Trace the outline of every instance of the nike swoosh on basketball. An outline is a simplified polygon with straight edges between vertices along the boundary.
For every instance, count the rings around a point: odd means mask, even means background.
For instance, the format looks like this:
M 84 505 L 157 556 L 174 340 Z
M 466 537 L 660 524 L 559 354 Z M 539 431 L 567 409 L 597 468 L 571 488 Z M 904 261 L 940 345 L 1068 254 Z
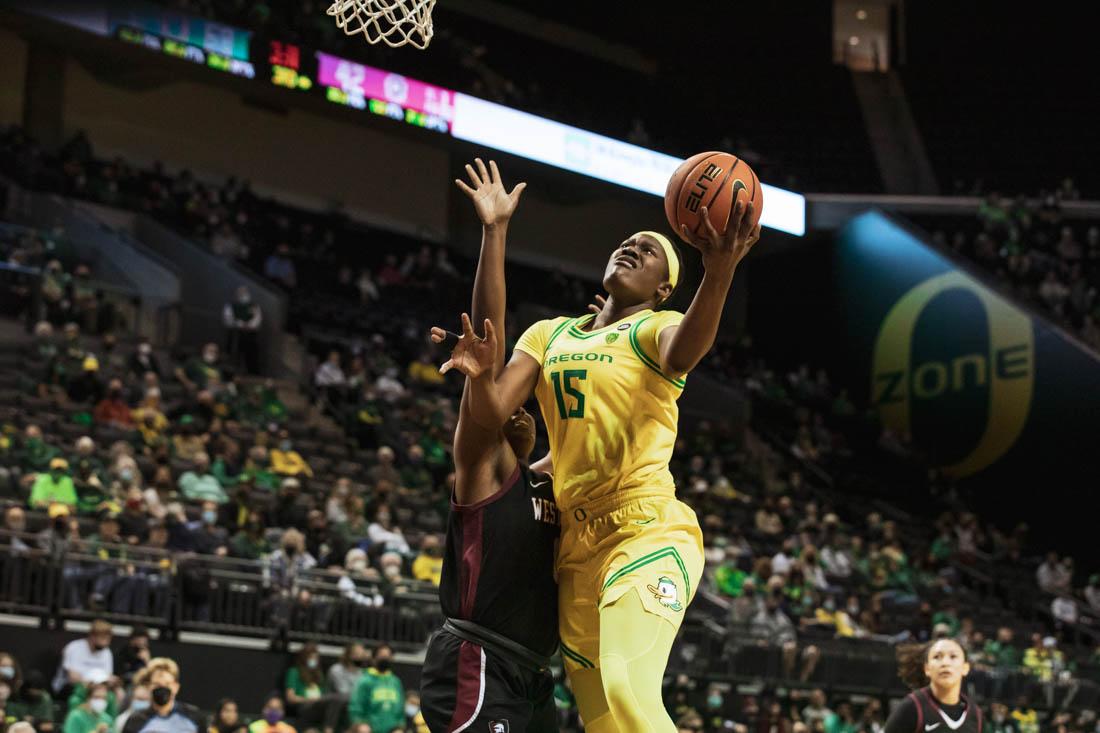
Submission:
M 933 724 L 924 726 L 925 731 L 929 731 L 933 730 L 941 725 L 942 724 L 937 722 Z

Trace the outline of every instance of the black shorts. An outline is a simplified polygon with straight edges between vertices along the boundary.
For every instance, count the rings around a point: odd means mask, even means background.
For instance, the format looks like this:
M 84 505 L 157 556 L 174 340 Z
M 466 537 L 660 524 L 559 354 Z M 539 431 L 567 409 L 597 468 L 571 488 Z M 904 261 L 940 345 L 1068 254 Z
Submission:
M 445 630 L 439 630 L 429 641 L 420 687 L 422 713 L 431 733 L 525 733 L 552 733 L 558 731 L 553 693 L 554 683 L 552 674 L 527 668 L 472 642 L 462 640 Z

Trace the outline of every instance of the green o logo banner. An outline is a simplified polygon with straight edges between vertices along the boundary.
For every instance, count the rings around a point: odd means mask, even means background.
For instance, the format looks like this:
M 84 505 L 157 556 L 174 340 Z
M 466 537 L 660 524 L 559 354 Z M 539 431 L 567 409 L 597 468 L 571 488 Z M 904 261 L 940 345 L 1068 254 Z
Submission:
M 950 400 L 968 386 L 984 386 L 988 395 L 987 419 L 981 436 L 972 450 L 959 460 L 941 467 L 944 472 L 957 477 L 974 474 L 992 464 L 1007 452 L 1020 436 L 1027 421 L 1032 400 L 1035 364 L 1034 341 L 1031 319 L 1003 299 L 959 271 L 954 271 L 932 277 L 912 288 L 893 305 L 880 326 L 874 349 L 872 369 L 872 398 L 885 425 L 900 433 L 912 432 L 911 410 L 915 400 Z M 985 351 L 959 353 L 946 360 L 913 363 L 913 336 L 918 319 L 934 298 L 954 289 L 962 289 L 976 297 L 984 308 L 988 323 L 988 345 Z M 954 324 L 944 323 L 943 329 L 951 329 Z

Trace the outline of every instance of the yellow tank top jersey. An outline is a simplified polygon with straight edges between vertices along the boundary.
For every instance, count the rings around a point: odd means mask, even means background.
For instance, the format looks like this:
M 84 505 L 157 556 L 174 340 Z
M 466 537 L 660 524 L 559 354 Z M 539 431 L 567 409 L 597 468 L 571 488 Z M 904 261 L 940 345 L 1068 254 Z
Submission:
M 645 310 L 594 331 L 581 330 L 596 316 L 562 317 L 536 322 L 521 336 L 515 348 L 535 358 L 543 367 L 535 391 L 548 432 L 554 467 L 556 501 L 564 512 L 619 490 L 647 488 L 673 496 L 676 490 L 668 466 L 675 444 L 678 416 L 677 402 L 685 381 L 662 373 L 658 361 L 658 338 L 663 329 L 680 324 L 683 313 Z

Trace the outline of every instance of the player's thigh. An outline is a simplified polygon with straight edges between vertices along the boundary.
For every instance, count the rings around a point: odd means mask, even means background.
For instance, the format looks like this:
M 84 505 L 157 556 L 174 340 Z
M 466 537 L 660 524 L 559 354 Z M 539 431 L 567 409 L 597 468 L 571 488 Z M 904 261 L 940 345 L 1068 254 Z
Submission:
M 440 631 L 435 633 L 429 643 L 422 672 L 420 687 L 422 713 L 429 728 L 434 733 L 443 733 L 449 729 L 454 713 L 457 701 L 460 652 L 462 642 L 451 634 Z
M 598 590 L 593 578 L 599 574 L 598 567 L 572 566 L 559 570 L 559 628 L 561 652 L 566 672 L 572 676 L 576 670 L 595 668 L 599 650 L 599 625 Z

